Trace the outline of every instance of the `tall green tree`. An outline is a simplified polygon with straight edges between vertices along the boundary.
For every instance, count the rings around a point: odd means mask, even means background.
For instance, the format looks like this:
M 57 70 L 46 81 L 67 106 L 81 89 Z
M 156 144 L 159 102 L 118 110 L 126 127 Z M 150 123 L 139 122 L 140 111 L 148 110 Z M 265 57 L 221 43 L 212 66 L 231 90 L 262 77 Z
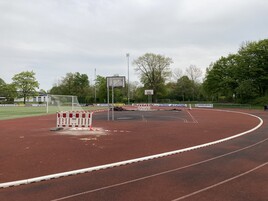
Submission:
M 241 83 L 247 83 L 252 82 L 257 91 L 258 96 L 262 96 L 267 95 L 268 91 L 268 39 L 264 39 L 266 40 L 261 40 L 257 42 L 248 42 L 242 45 L 239 50 L 238 53 L 240 57 L 239 70 L 241 73 Z
M 90 84 L 89 81 L 88 76 L 85 74 L 75 73 L 73 83 L 76 89 L 74 90 L 76 90 L 74 94 L 77 95 L 79 102 L 84 103 L 88 102 L 92 96 L 93 94 L 89 84 Z
M 240 48 L 237 54 L 231 54 L 226 57 L 222 57 L 210 66 L 207 72 L 203 86 L 207 94 L 211 96 L 221 96 L 226 97 L 227 100 L 231 100 L 235 96 L 235 100 L 243 103 L 248 102 L 254 99 L 268 95 L 268 39 L 267 39 L 256 42 L 248 42 L 243 44 Z
M 81 103 L 88 103 L 92 101 L 92 97 L 93 93 L 92 89 L 89 84 L 88 76 L 85 74 L 81 74 L 78 72 L 74 73 L 67 73 L 65 77 L 58 83 L 54 86 L 53 87 L 50 91 L 51 94 L 66 95 L 74 95 L 78 97 L 78 101 Z
M 164 55 L 158 55 L 151 53 L 146 53 L 146 54 L 136 59 L 133 63 L 136 67 L 135 66 L 135 71 L 139 74 L 141 83 L 143 83 L 145 89 L 150 89 L 154 90 L 153 101 L 154 102 L 156 102 L 158 97 L 159 96 L 165 92 L 165 83 L 167 79 L 171 76 L 171 73 L 170 66 L 173 62 L 171 58 L 163 56 Z
M 211 67 L 207 69 L 207 74 L 204 81 L 203 86 L 208 95 L 217 99 L 220 97 L 224 97 L 224 98 L 229 100 L 232 99 L 233 95 L 238 85 L 238 78 L 239 74 L 237 66 L 238 66 L 238 56 L 234 54 L 229 54 L 228 57 L 222 57 L 210 66 Z
M 33 96 L 37 95 L 37 89 L 39 88 L 39 84 L 35 77 L 35 73 L 32 71 L 26 71 L 22 72 L 13 76 L 12 81 L 13 79 L 13 83 L 16 88 L 20 93 L 24 100 L 24 104 L 26 103 L 26 99 Z
M 188 78 L 190 77 L 186 76 L 183 76 L 179 79 L 178 79 L 175 91 L 176 93 L 176 98 L 179 100 L 185 101 L 192 100 L 194 95 L 194 90 L 195 86 L 193 81 Z
M 98 75 L 96 79 L 95 85 L 96 89 L 96 92 L 97 102 L 106 103 L 107 101 L 107 85 L 106 78 L 99 75 Z

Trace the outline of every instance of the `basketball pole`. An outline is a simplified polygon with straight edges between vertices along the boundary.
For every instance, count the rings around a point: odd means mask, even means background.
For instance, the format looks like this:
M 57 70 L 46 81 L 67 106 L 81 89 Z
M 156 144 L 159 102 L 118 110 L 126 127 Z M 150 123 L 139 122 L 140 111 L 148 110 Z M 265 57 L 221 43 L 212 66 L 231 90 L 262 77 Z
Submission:
M 126 54 L 127 60 L 128 74 L 128 90 L 127 88 L 128 92 L 127 90 L 128 94 L 128 98 L 127 96 L 128 102 L 128 106 L 130 103 L 130 90 L 129 81 L 130 83 L 129 78 L 129 60 L 130 54 L 128 53 Z
M 108 79 L 107 82 L 107 97 L 108 109 L 107 113 L 108 117 L 107 118 L 109 122 L 110 119 L 110 103 L 109 96 L 110 96 L 109 92 L 110 88 L 109 89 Z
M 112 121 L 114 121 L 114 81 L 112 78 Z

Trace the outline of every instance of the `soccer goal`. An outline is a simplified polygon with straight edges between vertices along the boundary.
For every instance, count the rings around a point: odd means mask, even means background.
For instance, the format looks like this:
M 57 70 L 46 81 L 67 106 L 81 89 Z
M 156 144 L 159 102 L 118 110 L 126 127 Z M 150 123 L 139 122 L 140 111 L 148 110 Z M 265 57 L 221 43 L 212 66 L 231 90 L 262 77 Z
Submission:
M 59 111 L 84 111 L 78 101 L 77 96 L 65 95 L 56 95 L 48 94 L 47 103 L 47 109 L 46 107 L 47 113 L 55 113 Z

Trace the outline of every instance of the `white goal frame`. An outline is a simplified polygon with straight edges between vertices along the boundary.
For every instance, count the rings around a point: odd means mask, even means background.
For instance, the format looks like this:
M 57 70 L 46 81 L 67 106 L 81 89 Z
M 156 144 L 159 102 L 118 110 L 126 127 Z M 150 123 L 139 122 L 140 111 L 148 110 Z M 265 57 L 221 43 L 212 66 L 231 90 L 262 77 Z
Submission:
M 70 97 L 71 99 L 71 111 L 74 111 L 75 102 L 75 98 L 77 101 L 77 96 L 69 95 L 61 95 L 51 94 L 47 94 L 46 103 L 46 113 L 49 113 L 49 102 L 51 101 L 51 97 L 53 96 L 62 97 Z

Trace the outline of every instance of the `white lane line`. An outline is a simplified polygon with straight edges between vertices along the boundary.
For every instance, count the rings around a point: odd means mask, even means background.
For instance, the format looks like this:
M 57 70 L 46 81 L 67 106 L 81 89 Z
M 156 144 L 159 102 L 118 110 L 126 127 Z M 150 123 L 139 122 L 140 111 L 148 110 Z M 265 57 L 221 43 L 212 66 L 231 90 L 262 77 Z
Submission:
M 127 181 L 120 183 L 115 184 L 103 187 L 86 191 L 71 195 L 59 198 L 50 201 L 57 201 L 64 200 L 75 197 L 91 193 L 95 192 L 112 188 L 128 184 L 151 178 L 158 176 L 159 176 L 173 172 L 192 167 L 206 163 L 211 161 L 231 155 L 235 153 L 240 152 L 247 149 L 251 148 L 260 144 L 263 143 L 268 140 L 268 138 L 265 139 L 254 144 L 248 146 L 231 152 L 215 157 L 205 160 L 195 163 L 185 166 L 173 169 L 158 173 L 139 178 L 132 180 Z
M 246 175 L 263 167 L 268 164 L 268 162 L 266 162 L 250 170 L 235 176 L 228 179 L 224 180 L 223 181 L 207 187 L 194 192 L 189 194 L 173 200 L 171 201 L 177 201 L 182 200 L 186 198 L 190 197 L 199 193 L 209 190 L 213 188 L 221 185 L 236 179 Z
M 198 122 L 188 110 L 186 110 L 189 115 L 192 119 L 193 122 L 188 122 L 191 123 L 198 123 Z
M 180 117 L 178 117 L 174 116 L 176 117 L 172 116 L 161 116 L 163 117 L 169 119 L 167 118 L 172 119 L 177 119 L 183 121 L 184 123 L 188 123 L 187 119 Z M 189 123 L 190 123 L 190 122 L 189 121 Z
M 143 114 L 142 116 L 142 121 L 147 122 L 147 120 L 144 116 Z
M 43 176 L 32 178 L 21 180 L 2 183 L 0 183 L 0 188 L 5 188 L 15 186 L 37 182 L 68 176 L 79 174 L 86 173 L 99 170 L 104 169 L 120 166 L 143 161 L 150 160 L 158 158 L 172 155 L 201 148 L 209 146 L 227 141 L 247 134 L 256 130 L 263 125 L 263 120 L 259 117 L 258 116 L 246 113 L 233 111 L 227 111 L 229 112 L 238 113 L 254 117 L 258 119 L 259 119 L 260 123 L 256 126 L 253 128 L 249 130 L 235 135 L 230 137 L 225 138 L 211 142 L 190 147 L 173 151 L 143 157 L 114 163 L 103 165 L 92 167 L 81 169 L 65 172 L 59 173 Z

